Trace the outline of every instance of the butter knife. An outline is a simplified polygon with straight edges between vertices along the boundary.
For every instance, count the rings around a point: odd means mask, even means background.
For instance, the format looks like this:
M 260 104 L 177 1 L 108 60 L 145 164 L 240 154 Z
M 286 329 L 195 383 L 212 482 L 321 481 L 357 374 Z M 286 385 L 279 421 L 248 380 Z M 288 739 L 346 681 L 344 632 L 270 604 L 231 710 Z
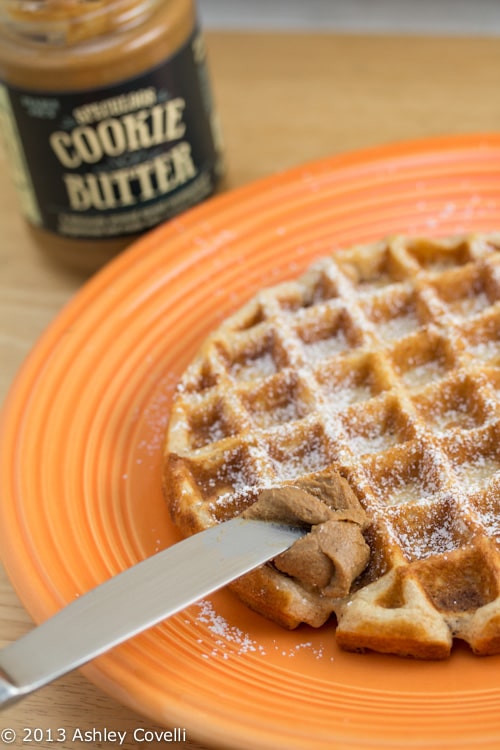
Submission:
M 81 666 L 117 645 L 178 612 L 288 549 L 294 542 L 306 533 L 307 529 L 270 522 L 237 517 L 196 534 L 138 563 L 76 599 L 50 618 L 18 640 L 0 650 L 0 709 L 11 704 L 72 670 Z

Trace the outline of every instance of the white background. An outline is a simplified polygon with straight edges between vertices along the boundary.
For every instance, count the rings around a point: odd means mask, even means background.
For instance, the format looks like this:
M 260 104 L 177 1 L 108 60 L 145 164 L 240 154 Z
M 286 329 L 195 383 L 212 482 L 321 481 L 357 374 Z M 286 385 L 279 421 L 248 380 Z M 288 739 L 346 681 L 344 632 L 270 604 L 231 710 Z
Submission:
M 197 0 L 201 18 L 205 28 L 233 29 L 256 29 L 322 31 L 331 31 L 387 33 L 423 33 L 451 35 L 500 35 L 500 0 Z

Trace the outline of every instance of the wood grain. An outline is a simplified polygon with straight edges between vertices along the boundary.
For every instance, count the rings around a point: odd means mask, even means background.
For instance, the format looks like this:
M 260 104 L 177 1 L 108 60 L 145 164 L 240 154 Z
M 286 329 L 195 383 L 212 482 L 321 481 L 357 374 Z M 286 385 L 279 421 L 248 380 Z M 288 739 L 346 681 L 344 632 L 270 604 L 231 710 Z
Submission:
M 497 130 L 500 123 L 500 98 L 497 91 L 500 68 L 500 46 L 496 39 L 336 35 L 332 34 L 248 33 L 212 32 L 207 35 L 213 81 L 226 143 L 228 171 L 226 190 L 298 164 L 338 152 L 397 140 L 441 134 Z M 83 283 L 84 278 L 49 262 L 37 249 L 21 217 L 4 163 L 0 172 L 0 360 L 0 395 L 2 401 L 21 363 L 42 331 Z M 138 746 L 132 735 L 134 728 L 160 729 L 116 703 L 78 674 L 71 674 L 0 715 L 0 728 L 13 727 L 20 737 L 11 747 L 30 747 L 21 741 L 24 728 L 65 729 L 69 738 L 75 729 L 128 731 L 122 747 L 129 750 Z M 31 627 L 31 621 L 7 580 L 5 573 L 0 571 L 0 647 L 19 637 Z M 187 742 L 169 743 L 168 747 L 203 749 L 187 728 Z M 77 748 L 81 743 L 69 741 L 62 743 L 43 742 L 30 745 L 39 748 Z M 96 743 L 89 746 L 110 747 L 118 743 Z M 147 747 L 166 747 L 161 741 Z

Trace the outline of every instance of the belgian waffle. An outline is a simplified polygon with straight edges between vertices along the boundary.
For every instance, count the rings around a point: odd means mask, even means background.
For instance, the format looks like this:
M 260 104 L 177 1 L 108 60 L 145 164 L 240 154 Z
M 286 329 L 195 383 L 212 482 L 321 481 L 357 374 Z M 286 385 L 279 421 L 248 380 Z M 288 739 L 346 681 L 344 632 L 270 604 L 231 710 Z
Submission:
M 337 619 L 336 638 L 341 647 L 351 650 L 373 650 L 426 658 L 446 658 L 456 637 L 467 642 L 476 654 L 500 653 L 500 234 L 438 239 L 396 237 L 379 243 L 340 250 L 317 263 L 298 279 L 262 291 L 211 334 L 181 379 L 173 404 L 164 454 L 164 489 L 174 521 L 186 536 L 229 518 L 252 506 L 264 488 L 301 484 L 335 470 L 347 480 L 369 519 L 362 533 L 370 549 L 369 561 L 346 596 L 330 597 L 268 563 L 232 585 L 246 604 L 290 629 L 302 622 L 318 627 L 334 612 Z

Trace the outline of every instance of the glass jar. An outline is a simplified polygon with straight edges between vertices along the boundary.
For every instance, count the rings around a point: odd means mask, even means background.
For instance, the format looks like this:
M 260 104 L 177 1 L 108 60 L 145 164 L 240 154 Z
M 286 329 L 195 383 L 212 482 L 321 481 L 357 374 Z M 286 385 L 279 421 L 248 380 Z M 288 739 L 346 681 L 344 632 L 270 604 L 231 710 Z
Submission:
M 40 247 L 52 256 L 77 267 L 93 271 L 145 231 L 213 194 L 223 171 L 220 139 L 205 62 L 205 51 L 192 0 L 9 0 L 0 4 L 0 115 L 6 150 L 24 214 Z

